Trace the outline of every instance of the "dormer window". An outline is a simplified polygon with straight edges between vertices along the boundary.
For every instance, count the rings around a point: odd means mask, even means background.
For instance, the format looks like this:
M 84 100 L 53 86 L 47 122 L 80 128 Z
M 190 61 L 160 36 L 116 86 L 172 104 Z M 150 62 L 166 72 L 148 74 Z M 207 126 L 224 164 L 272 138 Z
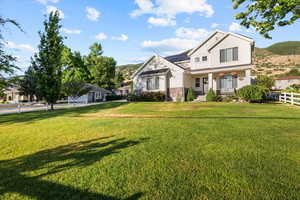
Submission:
M 200 62 L 200 58 L 198 57 L 196 57 L 195 60 L 195 62 Z

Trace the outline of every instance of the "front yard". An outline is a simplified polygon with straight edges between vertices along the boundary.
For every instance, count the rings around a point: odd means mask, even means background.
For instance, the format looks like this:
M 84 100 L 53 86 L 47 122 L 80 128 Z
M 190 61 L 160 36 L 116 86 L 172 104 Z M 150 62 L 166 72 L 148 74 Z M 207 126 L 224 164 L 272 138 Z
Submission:
M 53 200 L 60 199 L 84 200 L 89 199 L 156 199 L 204 199 L 280 199 L 300 199 L 300 108 L 285 105 L 263 104 L 188 103 L 108 103 L 90 107 L 48 112 L 38 112 L 0 116 L 0 199 L 16 200 L 21 199 Z

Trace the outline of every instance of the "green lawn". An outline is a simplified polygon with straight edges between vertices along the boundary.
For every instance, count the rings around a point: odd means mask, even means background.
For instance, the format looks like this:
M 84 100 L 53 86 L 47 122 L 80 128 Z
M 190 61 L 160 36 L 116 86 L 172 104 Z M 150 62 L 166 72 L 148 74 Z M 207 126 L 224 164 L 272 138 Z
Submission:
M 54 200 L 132 199 L 152 199 L 156 200 L 195 199 L 211 200 L 230 199 L 266 199 L 291 200 L 300 199 L 300 108 L 286 105 L 266 104 L 187 103 L 108 103 L 101 105 L 83 108 L 56 111 L 47 113 L 41 112 L 0 116 L 0 199 L 16 200 L 21 199 Z

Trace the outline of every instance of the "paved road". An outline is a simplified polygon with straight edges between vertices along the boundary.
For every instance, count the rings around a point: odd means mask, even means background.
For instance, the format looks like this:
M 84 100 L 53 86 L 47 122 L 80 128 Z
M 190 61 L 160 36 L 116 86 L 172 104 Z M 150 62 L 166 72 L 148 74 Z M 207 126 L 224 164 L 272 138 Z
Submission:
M 20 107 L 19 109 L 17 104 L 0 104 L 0 115 L 6 114 L 10 114 L 22 112 L 26 112 L 37 111 L 45 110 L 48 108 L 44 105 L 31 105 L 27 104 L 21 105 L 21 109 Z M 72 104 L 57 104 L 53 107 L 56 109 L 71 108 L 75 106 Z M 95 105 L 102 104 L 105 102 L 101 102 L 101 103 L 82 104 L 76 104 L 76 107 L 83 107 Z M 50 105 L 49 108 L 50 110 Z

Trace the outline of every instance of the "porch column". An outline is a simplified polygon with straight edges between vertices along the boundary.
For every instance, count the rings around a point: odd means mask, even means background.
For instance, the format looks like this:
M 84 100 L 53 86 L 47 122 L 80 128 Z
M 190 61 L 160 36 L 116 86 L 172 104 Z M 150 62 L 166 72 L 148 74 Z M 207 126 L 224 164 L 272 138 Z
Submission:
M 247 85 L 251 85 L 251 69 L 247 69 L 246 71 L 245 69 L 245 75 L 246 83 Z
M 213 87 L 212 87 L 215 92 L 217 91 L 217 79 L 215 78 L 213 78 Z
M 213 89 L 213 75 L 214 74 L 210 73 L 208 75 L 208 90 Z

